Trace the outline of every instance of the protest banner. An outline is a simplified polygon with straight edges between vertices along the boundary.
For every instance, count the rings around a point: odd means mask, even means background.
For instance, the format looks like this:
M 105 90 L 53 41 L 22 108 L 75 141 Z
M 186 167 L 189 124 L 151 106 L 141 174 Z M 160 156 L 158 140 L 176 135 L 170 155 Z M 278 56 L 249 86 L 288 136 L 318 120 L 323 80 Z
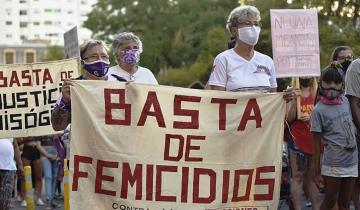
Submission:
M 65 60 L 43 63 L 25 64 L 0 65 L 0 138 L 9 137 L 16 137 L 37 136 L 53 134 L 56 132 L 52 129 L 50 119 L 52 110 L 61 91 L 62 80 L 78 77 L 78 66 L 77 59 L 69 59 Z
M 314 76 L 320 76 L 320 65 L 319 42 L 318 24 L 317 11 L 313 9 L 270 9 L 271 23 L 273 58 L 277 74 L 277 77 L 291 77 Z
M 75 81 L 71 89 L 72 112 L 70 172 L 70 208 L 74 210 L 87 209 L 103 210 L 107 209 L 170 210 L 221 210 L 225 209 L 270 210 L 277 209 L 279 198 L 283 131 L 285 112 L 285 103 L 281 93 L 262 94 L 258 93 L 240 93 L 187 89 L 183 88 L 104 81 L 88 81 Z
M 77 26 L 76 26 L 64 33 L 64 44 L 65 58 L 69 58 L 80 57 L 80 50 L 77 31 Z

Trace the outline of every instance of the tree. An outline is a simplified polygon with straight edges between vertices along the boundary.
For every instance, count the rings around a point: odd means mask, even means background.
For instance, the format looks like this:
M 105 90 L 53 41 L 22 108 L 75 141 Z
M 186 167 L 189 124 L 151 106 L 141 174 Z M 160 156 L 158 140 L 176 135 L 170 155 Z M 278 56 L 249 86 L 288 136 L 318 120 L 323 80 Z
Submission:
M 111 41 L 118 32 L 131 31 L 140 36 L 144 45 L 144 51 L 141 56 L 141 65 L 150 68 L 156 75 L 161 84 L 169 84 L 179 86 L 187 86 L 197 79 L 206 84 L 212 68 L 213 59 L 217 54 L 225 49 L 230 36 L 225 27 L 227 17 L 231 10 L 240 4 L 238 0 L 143 0 L 100 0 L 89 15 L 84 26 L 93 31 L 96 38 Z M 260 9 L 263 25 L 259 41 L 255 49 L 272 57 L 270 21 L 270 9 L 280 8 L 285 9 L 317 8 L 319 17 L 320 53 L 322 68 L 328 65 L 331 52 L 337 45 L 348 45 L 352 47 L 355 54 L 360 54 L 359 35 L 355 28 L 356 23 L 359 22 L 359 0 L 241 0 L 246 3 L 254 5 Z M 277 81 L 282 90 L 289 83 L 289 79 Z
M 44 61 L 53 61 L 60 60 L 65 58 L 64 53 L 64 48 L 60 46 L 54 46 L 56 45 L 47 47 L 45 55 Z
M 122 31 L 131 31 L 140 36 L 144 45 L 144 51 L 141 57 L 141 65 L 148 67 L 155 73 L 163 69 L 187 67 L 194 63 L 200 53 L 205 45 L 205 38 L 210 28 L 216 26 L 224 27 L 228 11 L 238 5 L 238 0 L 199 0 L 195 1 L 191 0 L 158 0 L 136 1 L 100 0 L 95 8 L 90 14 L 85 26 L 94 32 L 97 38 L 104 39 L 108 41 L 112 40 L 113 36 Z

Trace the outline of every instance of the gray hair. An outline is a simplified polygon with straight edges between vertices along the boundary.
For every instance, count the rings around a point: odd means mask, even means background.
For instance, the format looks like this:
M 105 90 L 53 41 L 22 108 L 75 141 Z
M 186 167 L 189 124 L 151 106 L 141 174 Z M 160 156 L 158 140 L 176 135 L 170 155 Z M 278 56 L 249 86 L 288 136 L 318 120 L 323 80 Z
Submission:
M 238 7 L 237 7 L 230 12 L 232 13 L 229 14 L 226 26 L 227 30 L 231 33 L 230 29 L 233 27 L 237 27 L 239 23 L 245 20 L 246 19 L 256 17 L 259 21 L 260 19 L 260 13 L 258 9 L 256 7 L 248 5 L 243 5 Z
M 116 55 L 118 50 L 121 45 L 129 43 L 133 42 L 137 44 L 139 48 L 139 50 L 140 54 L 143 50 L 142 45 L 142 43 L 139 37 L 134 34 L 135 33 L 129 32 L 123 32 L 119 34 L 118 34 L 113 41 L 112 46 L 114 51 L 115 57 Z
M 80 58 L 83 59 L 84 59 L 84 56 L 87 50 L 93 47 L 98 45 L 104 47 L 107 53 L 109 51 L 108 47 L 106 45 L 103 41 L 99 40 L 89 39 L 91 40 L 86 41 L 80 48 Z

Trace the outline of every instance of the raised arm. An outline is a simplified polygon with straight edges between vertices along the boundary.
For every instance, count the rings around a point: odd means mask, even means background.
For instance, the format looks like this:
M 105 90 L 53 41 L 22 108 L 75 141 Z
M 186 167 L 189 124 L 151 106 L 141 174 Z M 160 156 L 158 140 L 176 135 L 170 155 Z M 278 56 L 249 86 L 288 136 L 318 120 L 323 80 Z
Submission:
M 70 94 L 70 87 L 72 84 L 70 80 L 66 80 L 63 85 L 62 87 L 62 91 L 61 95 L 56 103 L 56 106 L 53 111 L 51 116 L 51 120 L 52 126 L 54 130 L 59 131 L 63 130 L 70 124 L 71 120 L 71 112 L 69 108 L 70 108 L 71 101 Z

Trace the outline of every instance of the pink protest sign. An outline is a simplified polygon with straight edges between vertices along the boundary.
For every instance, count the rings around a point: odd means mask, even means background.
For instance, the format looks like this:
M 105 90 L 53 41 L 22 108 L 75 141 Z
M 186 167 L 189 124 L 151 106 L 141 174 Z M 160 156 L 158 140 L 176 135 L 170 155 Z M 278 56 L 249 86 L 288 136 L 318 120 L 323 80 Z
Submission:
M 287 9 L 283 10 L 270 10 L 271 18 L 272 44 L 274 62 L 277 74 L 277 77 L 290 77 L 313 76 L 320 76 L 320 70 L 319 41 L 318 24 L 317 11 L 313 9 Z

